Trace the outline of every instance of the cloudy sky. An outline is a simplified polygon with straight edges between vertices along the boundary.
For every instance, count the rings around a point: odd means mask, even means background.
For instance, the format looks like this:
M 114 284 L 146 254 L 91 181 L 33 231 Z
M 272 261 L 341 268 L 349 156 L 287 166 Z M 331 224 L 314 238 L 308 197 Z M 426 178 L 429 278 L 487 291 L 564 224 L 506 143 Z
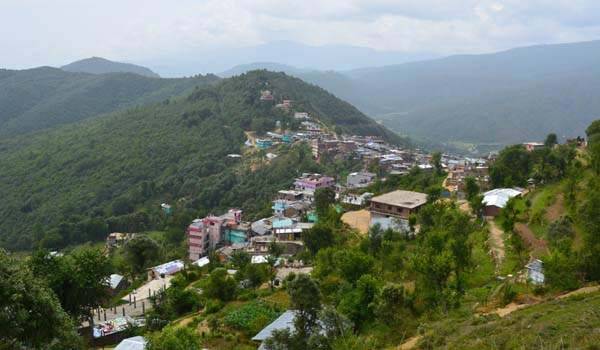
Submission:
M 600 39 L 600 1 L 596 0 L 294 0 L 103 0 L 99 1 L 65 0 L 0 0 L 0 68 L 23 68 L 42 65 L 60 65 L 83 57 L 96 56 L 131 62 L 159 62 L 190 53 L 196 55 L 221 49 L 252 46 L 280 40 L 295 41 L 315 46 L 335 44 L 361 46 L 383 51 L 424 52 L 440 55 L 488 52 L 533 44 L 569 42 Z

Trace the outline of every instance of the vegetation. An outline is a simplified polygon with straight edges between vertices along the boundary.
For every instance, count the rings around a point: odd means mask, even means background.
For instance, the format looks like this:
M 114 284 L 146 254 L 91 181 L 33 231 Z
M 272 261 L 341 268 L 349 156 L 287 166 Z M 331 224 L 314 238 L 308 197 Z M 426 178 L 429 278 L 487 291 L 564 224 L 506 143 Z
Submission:
M 80 121 L 89 118 L 112 112 L 145 104 L 160 102 L 191 91 L 195 87 L 215 83 L 219 78 L 213 75 L 174 79 L 157 79 L 129 73 L 118 73 L 97 75 L 82 73 L 74 73 L 54 68 L 43 67 L 21 71 L 0 70 L 0 138 L 7 138 L 16 134 L 22 134 Z
M 26 266 L 21 264 L 4 251 L 0 249 L 0 326 L 3 330 L 0 334 L 0 349 L 18 349 L 22 348 L 37 349 L 78 349 L 83 348 L 74 324 L 61 306 L 57 297 L 47 285 L 40 279 L 34 276 L 30 269 Z
M 526 186 L 530 177 L 539 184 L 549 183 L 563 178 L 575 159 L 576 152 L 571 145 L 562 145 L 551 148 L 547 147 L 529 152 L 521 145 L 517 145 L 508 147 L 501 151 L 497 159 L 490 169 L 490 178 L 493 187 L 503 187 Z
M 315 164 L 307 147 L 303 145 L 281 146 L 277 151 L 281 156 L 268 163 L 257 163 L 250 152 L 246 161 L 229 160 L 226 154 L 243 152 L 244 131 L 250 131 L 258 120 L 270 123 L 278 119 L 284 127 L 293 127 L 293 115 L 259 99 L 261 90 L 268 87 L 278 93 L 277 98 L 285 97 L 293 99 L 298 110 L 306 111 L 326 122 L 335 123 L 346 132 L 379 135 L 395 140 L 393 136 L 352 107 L 322 90 L 281 74 L 260 71 L 222 81 L 214 86 L 200 88 L 187 97 L 122 112 L 30 136 L 0 140 L 0 163 L 8 165 L 0 168 L 2 200 L 0 204 L 0 215 L 6 218 L 0 225 L 0 245 L 13 249 L 28 249 L 37 244 L 53 249 L 88 241 L 102 240 L 109 231 L 139 232 L 156 229 L 168 231 L 172 228 L 181 232 L 191 218 L 235 206 L 243 208 L 249 219 L 268 209 L 268 204 L 276 190 L 289 186 L 294 177 L 305 171 L 325 171 L 336 164 L 321 166 Z M 159 205 L 164 202 L 173 204 L 176 218 L 166 218 L 160 211 Z

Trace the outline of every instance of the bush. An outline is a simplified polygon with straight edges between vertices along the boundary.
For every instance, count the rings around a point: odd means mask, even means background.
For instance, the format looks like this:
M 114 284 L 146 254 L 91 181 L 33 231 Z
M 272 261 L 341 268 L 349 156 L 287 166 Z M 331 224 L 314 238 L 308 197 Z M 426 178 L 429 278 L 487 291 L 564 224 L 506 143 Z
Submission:
M 278 316 L 278 312 L 272 307 L 260 301 L 255 301 L 245 305 L 240 308 L 227 313 L 224 319 L 224 323 L 228 326 L 238 330 L 243 331 L 250 335 L 253 335 L 257 333 L 269 323 L 273 321 Z
M 205 303 L 204 312 L 206 314 L 212 314 L 217 312 L 221 310 L 224 306 L 223 302 L 217 299 L 210 299 Z

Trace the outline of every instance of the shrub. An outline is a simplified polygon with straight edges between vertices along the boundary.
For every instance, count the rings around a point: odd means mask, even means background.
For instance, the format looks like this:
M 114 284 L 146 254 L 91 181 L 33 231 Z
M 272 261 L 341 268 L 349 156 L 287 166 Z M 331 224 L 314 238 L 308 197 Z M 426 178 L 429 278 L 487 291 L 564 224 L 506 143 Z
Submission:
M 243 306 L 226 314 L 224 321 L 225 325 L 244 332 L 251 335 L 255 334 L 270 322 L 274 320 L 278 315 L 278 313 L 275 309 L 263 302 L 258 301 L 254 301 Z

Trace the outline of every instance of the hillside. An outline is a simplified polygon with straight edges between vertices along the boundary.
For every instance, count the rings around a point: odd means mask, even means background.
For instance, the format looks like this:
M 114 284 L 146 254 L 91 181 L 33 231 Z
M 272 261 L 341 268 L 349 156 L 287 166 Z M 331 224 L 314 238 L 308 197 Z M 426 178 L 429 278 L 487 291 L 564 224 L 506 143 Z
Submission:
M 526 47 L 491 54 L 450 56 L 445 58 L 371 68 L 366 68 L 335 72 L 311 71 L 307 72 L 291 69 L 287 72 L 324 88 L 341 98 L 348 101 L 365 113 L 401 134 L 438 143 L 454 142 L 459 143 L 490 144 L 499 149 L 503 145 L 541 139 L 551 132 L 559 131 L 559 137 L 572 137 L 583 134 L 585 127 L 600 114 L 600 106 L 594 94 L 600 86 L 600 67 L 596 64 L 600 58 L 600 41 Z
M 416 348 L 457 349 L 513 349 L 517 348 L 532 349 L 594 348 L 600 341 L 600 336 L 595 330 L 600 322 L 600 316 L 597 311 L 600 307 L 600 294 L 596 293 L 589 296 L 580 296 L 557 300 L 532 306 L 523 310 L 517 311 L 504 318 L 474 316 L 463 322 L 457 322 L 453 319 L 443 322 L 435 326 L 435 332 L 425 337 Z
M 224 80 L 216 84 L 197 89 L 188 97 L 168 100 L 161 103 L 132 109 L 30 135 L 0 140 L 0 191 L 3 195 L 0 207 L 0 245 L 14 249 L 28 248 L 43 237 L 55 246 L 104 237 L 108 229 L 134 231 L 154 227 L 144 214 L 144 210 L 158 210 L 158 204 L 167 201 L 183 200 L 186 207 L 194 214 L 241 205 L 249 215 L 266 207 L 274 191 L 289 184 L 299 172 L 310 170 L 313 165 L 308 149 L 284 150 L 271 167 L 250 171 L 248 167 L 239 168 L 226 159 L 227 153 L 241 153 L 245 138 L 244 131 L 251 130 L 257 125 L 274 126 L 277 119 L 284 125 L 292 124 L 292 115 L 272 107 L 274 103 L 260 101 L 260 91 L 268 86 L 277 98 L 293 98 L 297 107 L 346 132 L 367 135 L 380 135 L 392 141 L 400 141 L 392 133 L 370 120 L 353 107 L 318 88 L 282 74 L 258 71 L 238 77 Z
M 93 57 L 76 61 L 61 67 L 60 68 L 65 71 L 79 73 L 101 74 L 116 73 L 131 73 L 154 78 L 159 78 L 160 76 L 148 68 L 132 64 L 111 61 L 100 57 Z
M 72 73 L 50 67 L 42 67 L 28 70 L 0 70 L 0 137 L 24 133 L 82 120 L 94 116 L 133 106 L 156 102 L 190 91 L 195 87 L 215 82 L 219 78 L 211 75 L 177 79 L 157 79 L 129 73 L 120 73 L 97 75 L 82 73 Z

